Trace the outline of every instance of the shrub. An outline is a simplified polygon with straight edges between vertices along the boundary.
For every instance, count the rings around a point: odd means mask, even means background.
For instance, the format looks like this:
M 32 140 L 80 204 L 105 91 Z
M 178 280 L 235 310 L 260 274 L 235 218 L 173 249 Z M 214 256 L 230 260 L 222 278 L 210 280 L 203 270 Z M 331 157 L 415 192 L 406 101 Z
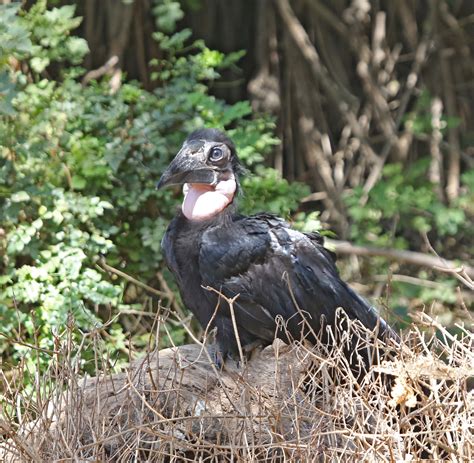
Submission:
M 219 76 L 220 69 L 233 63 L 240 55 L 226 56 L 208 49 L 200 41 L 186 47 L 192 51 L 185 55 L 181 53 L 190 31 L 173 32 L 173 23 L 164 25 L 155 35 L 166 57 L 154 63 L 156 71 L 153 77 L 161 83 L 154 92 L 145 91 L 138 83 L 124 81 L 116 93 L 111 93 L 107 77 L 84 86 L 77 80 L 85 71 L 78 66 L 87 51 L 87 44 L 71 32 L 80 23 L 71 5 L 48 9 L 45 1 L 38 1 L 27 13 L 14 5 L 2 6 L 0 21 L 0 55 L 2 91 L 0 103 L 0 215 L 2 219 L 0 240 L 0 310 L 2 343 L 0 349 L 5 358 L 15 363 L 21 358 L 33 365 L 37 360 L 43 369 L 54 349 L 55 333 L 74 322 L 76 336 L 85 331 L 98 330 L 106 334 L 111 361 L 126 360 L 127 348 L 146 343 L 148 329 L 132 328 L 130 340 L 125 335 L 131 325 L 123 313 L 141 309 L 147 295 L 123 279 L 104 271 L 102 262 L 138 277 L 142 282 L 155 287 L 162 285 L 167 276 L 160 252 L 160 239 L 175 209 L 177 196 L 173 191 L 156 191 L 156 181 L 188 133 L 197 127 L 210 126 L 227 129 L 240 150 L 240 157 L 255 175 L 245 182 L 246 194 L 242 205 L 248 211 L 263 206 L 262 201 L 271 198 L 272 212 L 286 215 L 297 206 L 299 198 L 307 192 L 301 184 L 290 185 L 264 164 L 265 155 L 277 141 L 272 135 L 273 121 L 263 118 L 251 119 L 250 105 L 244 101 L 230 106 L 208 94 L 207 84 Z M 62 62 L 58 79 L 52 79 L 48 70 Z M 97 366 L 87 363 L 87 356 L 83 356 L 83 369 L 92 370 Z M 178 326 L 171 335 L 184 336 Z M 29 344 L 36 344 L 40 351 L 29 349 Z

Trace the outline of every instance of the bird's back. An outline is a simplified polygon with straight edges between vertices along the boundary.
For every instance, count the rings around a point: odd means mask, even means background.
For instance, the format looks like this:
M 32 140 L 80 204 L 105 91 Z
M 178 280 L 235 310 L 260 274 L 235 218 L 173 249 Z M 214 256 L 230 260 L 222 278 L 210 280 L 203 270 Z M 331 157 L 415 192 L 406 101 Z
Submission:
M 342 307 L 350 318 L 360 320 L 370 331 L 378 326 L 381 337 L 391 333 L 390 329 L 369 304 L 340 279 L 332 254 L 324 247 L 322 237 L 318 234 L 305 234 L 291 229 L 287 223 L 277 217 L 267 214 L 244 216 L 229 212 L 206 222 L 192 222 L 180 215 L 172 221 L 163 241 L 163 246 L 166 262 L 176 278 L 184 303 L 197 317 L 203 326 L 217 327 L 217 340 L 223 355 L 237 352 L 237 344 L 228 303 L 207 287 L 214 288 L 227 298 L 235 298 L 233 309 L 238 328 L 240 342 L 245 346 L 260 342 L 267 345 L 277 336 L 285 340 L 299 339 L 303 336 L 312 340 L 325 327 L 334 323 L 337 307 Z

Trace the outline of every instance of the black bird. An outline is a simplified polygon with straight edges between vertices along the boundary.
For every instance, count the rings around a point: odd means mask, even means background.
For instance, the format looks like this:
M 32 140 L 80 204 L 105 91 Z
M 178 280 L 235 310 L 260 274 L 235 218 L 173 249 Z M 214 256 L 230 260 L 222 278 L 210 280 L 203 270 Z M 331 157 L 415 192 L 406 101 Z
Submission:
M 258 344 L 269 345 L 276 336 L 286 341 L 304 336 L 314 342 L 315 334 L 325 336 L 325 327 L 336 322 L 336 308 L 342 307 L 350 319 L 357 319 L 370 330 L 378 329 L 378 337 L 396 336 L 387 324 L 368 303 L 340 279 L 333 256 L 323 245 L 323 238 L 317 233 L 304 233 L 294 230 L 282 219 L 267 213 L 245 216 L 237 212 L 236 198 L 240 188 L 239 177 L 243 171 L 233 143 L 223 132 L 215 129 L 200 129 L 191 133 L 159 181 L 158 188 L 175 184 L 183 185 L 184 199 L 181 210 L 169 225 L 162 242 L 162 246 L 166 263 L 175 277 L 184 303 L 193 313 L 204 328 L 217 328 L 217 363 L 229 356 L 235 357 L 239 351 L 230 307 L 227 301 L 218 295 L 216 291 L 230 299 L 236 297 L 232 306 L 242 351 L 250 350 Z

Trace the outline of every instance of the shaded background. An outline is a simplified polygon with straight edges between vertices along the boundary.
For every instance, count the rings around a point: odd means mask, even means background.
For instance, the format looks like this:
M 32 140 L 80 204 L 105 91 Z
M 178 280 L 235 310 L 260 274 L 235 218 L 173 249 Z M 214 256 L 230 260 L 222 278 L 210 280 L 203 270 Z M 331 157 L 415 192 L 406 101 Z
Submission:
M 393 322 L 405 327 L 415 310 L 429 310 L 454 329 L 458 321 L 472 323 L 473 294 L 456 273 L 440 273 L 434 251 L 473 272 L 474 130 L 472 109 L 474 100 L 474 3 L 469 0 L 384 1 L 380 0 L 104 0 L 4 1 L 23 5 L 25 11 L 0 26 L 0 84 L 16 95 L 8 109 L 0 98 L 0 169 L 0 258 L 0 313 L 7 331 L 26 333 L 31 344 L 38 332 L 31 321 L 36 315 L 45 344 L 54 345 L 51 326 L 65 325 L 72 311 L 81 330 L 103 321 L 109 347 L 125 359 L 128 347 L 142 347 L 153 328 L 153 320 L 143 318 L 156 312 L 161 303 L 186 317 L 161 257 L 159 241 L 180 199 L 179 192 L 156 192 L 154 184 L 188 131 L 201 123 L 230 129 L 252 174 L 245 179 L 246 196 L 242 200 L 246 212 L 263 209 L 278 213 L 305 230 L 318 230 L 337 239 L 342 276 L 378 305 Z M 20 358 L 21 350 L 10 337 L 0 348 L 10 360 Z M 177 321 L 170 334 L 178 344 L 188 339 Z M 180 36 L 190 35 L 171 50 L 164 44 Z M 77 35 L 86 39 L 89 49 L 80 41 L 71 41 Z M 117 315 L 118 328 L 106 324 Z M 418 252 L 406 261 L 403 251 Z M 218 59 L 207 48 L 225 53 Z M 63 276 L 65 267 L 77 270 Z M 9 34 L 16 38 L 5 46 Z
M 308 198 L 305 207 L 323 209 L 324 217 L 342 237 L 349 237 L 349 220 L 342 198 L 343 192 L 363 183 L 366 194 L 378 180 L 384 163 L 399 162 L 406 166 L 431 151 L 430 180 L 437 184 L 438 195 L 448 204 L 459 196 L 461 173 L 473 165 L 472 103 L 474 99 L 472 50 L 474 31 L 474 4 L 469 1 L 391 1 L 255 0 L 193 0 L 181 2 L 185 15 L 178 23 L 178 29 L 189 27 L 195 39 L 203 39 L 208 47 L 227 53 L 245 50 L 245 55 L 234 69 L 224 72 L 222 79 L 211 86 L 211 92 L 230 102 L 249 98 L 254 109 L 274 115 L 277 121 L 277 133 L 282 142 L 270 161 L 287 179 L 305 181 L 316 194 Z M 148 90 L 158 84 L 151 80 L 150 59 L 160 57 L 160 48 L 152 36 L 155 28 L 153 10 L 158 2 L 139 0 L 129 2 L 85 0 L 77 3 L 77 12 L 85 18 L 78 32 L 87 39 L 91 52 L 84 63 L 90 69 L 100 68 L 114 55 L 119 59 L 115 68 L 125 72 L 128 78 L 139 79 Z M 407 123 L 422 95 L 427 96 L 417 115 L 429 119 L 436 118 L 437 110 L 448 123 L 436 150 L 430 149 L 433 137 Z

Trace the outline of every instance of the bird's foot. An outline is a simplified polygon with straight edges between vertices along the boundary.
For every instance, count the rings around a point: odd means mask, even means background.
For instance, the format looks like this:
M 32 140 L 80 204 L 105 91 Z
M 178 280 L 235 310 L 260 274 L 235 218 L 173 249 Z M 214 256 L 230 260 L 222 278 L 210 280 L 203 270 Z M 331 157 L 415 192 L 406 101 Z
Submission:
M 248 360 L 257 349 L 262 347 L 262 342 L 261 340 L 257 340 L 243 346 L 243 352 Z
M 218 370 L 222 370 L 224 366 L 225 359 L 225 355 L 222 351 L 217 343 L 216 344 L 212 344 L 207 347 L 208 352 L 210 356 L 211 360 L 214 365 Z
M 208 351 L 211 359 L 213 363 L 218 370 L 222 370 L 225 365 L 231 369 L 237 368 L 239 369 L 245 366 L 245 364 L 249 355 L 248 351 L 244 350 L 244 358 L 242 359 L 240 358 L 239 353 L 234 353 L 230 351 L 225 351 L 220 347 L 218 343 L 208 346 Z

